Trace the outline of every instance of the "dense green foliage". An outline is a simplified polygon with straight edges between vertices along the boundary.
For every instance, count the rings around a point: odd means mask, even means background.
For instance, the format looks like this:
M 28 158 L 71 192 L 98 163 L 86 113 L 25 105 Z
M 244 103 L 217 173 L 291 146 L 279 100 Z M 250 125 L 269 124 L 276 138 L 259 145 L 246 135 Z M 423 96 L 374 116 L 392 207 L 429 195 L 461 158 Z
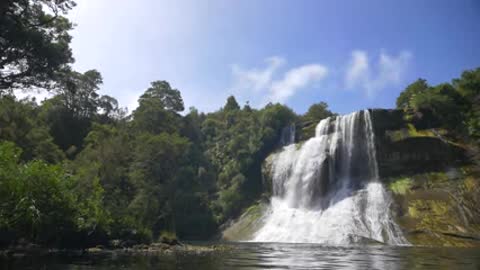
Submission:
M 4 234 L 14 230 L 16 237 L 47 244 L 62 245 L 71 238 L 78 246 L 104 242 L 110 239 L 128 239 L 135 242 L 149 242 L 171 231 L 185 239 L 203 239 L 213 236 L 220 224 L 235 216 L 262 193 L 261 162 L 277 146 L 283 128 L 298 119 L 291 109 L 279 104 L 269 104 L 259 111 L 246 106 L 241 110 L 234 97 L 229 97 L 224 109 L 205 115 L 193 108 L 184 116 L 177 113 L 184 107 L 180 92 L 164 81 L 154 82 L 139 99 L 139 107 L 129 116 L 110 113 L 119 110 L 115 101 L 107 108 L 97 93 L 100 75 L 93 71 L 85 74 L 73 73 L 68 83 L 55 96 L 39 105 L 32 99 L 17 100 L 12 96 L 6 95 L 0 98 L 0 136 L 3 161 L 0 165 L 2 190 L 6 195 L 1 197 L 0 231 Z
M 101 223 L 102 216 L 96 208 L 101 197 L 102 189 L 100 185 L 94 183 L 87 192 L 82 192 L 83 198 L 79 196 L 78 183 L 75 178 L 64 172 L 60 165 L 50 165 L 40 160 L 34 160 L 21 164 L 20 160 L 21 150 L 9 141 L 0 144 L 0 228 L 2 236 L 0 243 L 16 238 L 20 238 L 49 245 L 65 245 L 64 239 L 72 236 L 79 239 L 81 235 L 96 229 L 96 225 Z
M 324 102 L 322 102 L 311 105 L 305 114 L 302 118 L 303 122 L 305 123 L 314 122 L 312 123 L 317 123 L 321 120 L 334 115 L 335 114 L 328 109 L 328 104 Z
M 464 71 L 460 78 L 454 79 L 451 84 L 447 83 L 440 84 L 436 86 L 429 86 L 425 80 L 420 79 L 408 86 L 400 95 L 397 99 L 397 108 L 405 110 L 413 115 L 418 114 L 422 114 L 431 115 L 435 122 L 434 124 L 448 129 L 455 132 L 456 137 L 471 138 L 475 140 L 480 139 L 480 68 Z
M 213 207 L 216 220 L 222 222 L 227 218 L 237 214 L 240 209 L 246 206 L 246 202 L 250 201 L 261 192 L 261 178 L 260 169 L 262 161 L 278 142 L 282 128 L 295 121 L 296 116 L 290 109 L 279 104 L 269 104 L 261 110 L 254 110 L 247 107 L 241 110 L 233 97 L 229 97 L 226 104 L 222 110 L 208 115 L 202 124 L 202 134 L 205 140 L 204 145 L 206 155 L 214 169 L 214 174 L 218 175 L 216 181 L 217 192 Z
M 422 94 L 423 93 L 428 90 L 429 86 L 426 80 L 422 79 L 418 79 L 418 80 L 408 86 L 405 90 L 401 92 L 396 102 L 397 108 L 406 109 L 410 107 L 411 105 L 412 99 L 414 99 L 416 95 Z
M 72 29 L 72 24 L 61 14 L 65 14 L 76 4 L 71 0 L 1 0 L 0 5 L 0 95 L 5 91 L 14 88 L 19 88 L 23 89 L 33 87 L 51 88 L 58 74 L 70 68 L 66 65 L 74 61 L 69 45 L 71 38 L 68 31 Z

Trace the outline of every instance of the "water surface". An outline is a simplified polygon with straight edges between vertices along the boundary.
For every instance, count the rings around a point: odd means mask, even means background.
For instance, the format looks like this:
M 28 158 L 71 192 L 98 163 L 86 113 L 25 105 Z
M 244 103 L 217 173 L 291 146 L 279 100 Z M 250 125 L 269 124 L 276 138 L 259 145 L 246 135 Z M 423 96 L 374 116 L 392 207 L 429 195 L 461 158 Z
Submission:
M 40 257 L 28 257 L 13 259 L 0 258 L 0 269 L 92 269 L 96 270 L 105 269 L 210 269 L 480 269 L 480 249 L 444 248 L 369 246 L 345 247 L 332 247 L 310 244 L 288 244 L 270 243 L 266 244 L 252 243 L 228 244 L 232 248 L 227 251 L 219 251 L 203 253 L 190 253 L 178 252 L 173 254 L 155 255 L 133 255 L 120 252 L 98 255 L 81 255 L 77 256 L 55 255 Z

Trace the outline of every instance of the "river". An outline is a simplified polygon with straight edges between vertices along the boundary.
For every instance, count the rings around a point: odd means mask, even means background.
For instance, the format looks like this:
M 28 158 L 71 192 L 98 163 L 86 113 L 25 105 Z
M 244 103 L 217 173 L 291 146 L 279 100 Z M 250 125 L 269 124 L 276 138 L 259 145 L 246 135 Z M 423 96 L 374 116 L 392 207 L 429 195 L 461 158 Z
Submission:
M 395 269 L 480 269 L 480 249 L 468 248 L 439 248 L 386 246 L 378 245 L 339 247 L 332 247 L 313 244 L 243 243 L 232 243 L 227 251 L 221 251 L 198 253 L 186 252 L 158 255 L 135 255 L 118 252 L 112 252 L 94 255 L 52 255 L 40 257 L 22 257 L 6 259 L 0 259 L 0 269 L 90 269 L 94 270 L 119 269 L 243 269 Z

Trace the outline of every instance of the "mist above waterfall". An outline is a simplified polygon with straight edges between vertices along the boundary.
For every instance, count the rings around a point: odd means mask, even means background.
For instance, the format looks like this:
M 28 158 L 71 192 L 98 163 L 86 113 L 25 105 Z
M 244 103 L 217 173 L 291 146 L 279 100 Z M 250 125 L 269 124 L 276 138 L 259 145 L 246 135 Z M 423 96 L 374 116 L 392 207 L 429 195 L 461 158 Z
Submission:
M 327 118 L 321 121 L 316 128 L 316 135 L 300 146 L 293 144 L 283 147 L 282 151 L 275 155 L 272 165 L 273 191 L 270 209 L 265 218 L 265 224 L 256 234 L 253 241 L 265 242 L 322 243 L 340 245 L 355 243 L 368 239 L 391 244 L 407 244 L 400 230 L 393 220 L 390 213 L 391 198 L 379 181 L 374 136 L 369 111 L 365 110 L 347 115 Z

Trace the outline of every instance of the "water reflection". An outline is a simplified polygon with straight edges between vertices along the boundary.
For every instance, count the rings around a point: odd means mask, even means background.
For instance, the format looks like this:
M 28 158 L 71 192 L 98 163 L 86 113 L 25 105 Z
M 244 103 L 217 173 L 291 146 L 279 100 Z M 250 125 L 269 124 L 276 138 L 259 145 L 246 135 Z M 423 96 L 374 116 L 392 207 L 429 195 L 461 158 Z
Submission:
M 261 268 L 276 269 L 395 269 L 405 269 L 402 258 L 393 252 L 385 250 L 385 247 L 375 247 L 371 246 L 357 247 L 329 247 L 307 244 L 252 244 L 252 246 L 242 246 L 240 256 L 231 257 L 226 261 L 229 268 L 248 269 L 257 269 Z M 252 248 L 258 251 L 252 253 Z M 254 262 L 246 265 L 245 262 Z
M 240 269 L 391 269 L 395 270 L 406 269 L 480 269 L 480 249 L 439 248 L 401 247 L 377 246 L 337 247 L 328 247 L 310 244 L 277 244 L 241 243 L 239 244 L 231 244 L 232 249 L 227 251 L 208 253 L 179 253 L 167 255 L 129 255 L 117 252 L 96 256 L 66 256 L 32 257 L 17 259 L 10 259 L 0 258 L 0 269 L 90 269 L 98 270 L 103 269 Z

